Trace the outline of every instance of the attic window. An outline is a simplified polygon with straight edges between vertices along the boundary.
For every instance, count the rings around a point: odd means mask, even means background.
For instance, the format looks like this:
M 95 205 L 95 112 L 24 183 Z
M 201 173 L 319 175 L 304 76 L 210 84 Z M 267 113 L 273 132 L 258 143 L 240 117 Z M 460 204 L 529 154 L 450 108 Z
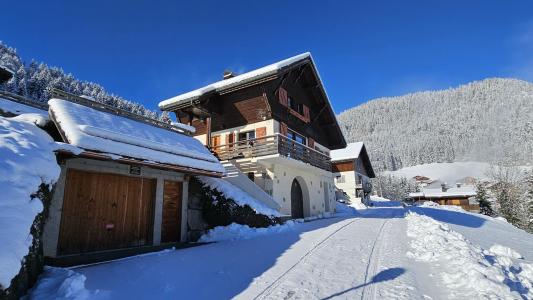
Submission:
M 304 111 L 303 104 L 296 102 L 292 97 L 288 97 L 288 106 L 293 110 L 302 115 L 304 114 Z

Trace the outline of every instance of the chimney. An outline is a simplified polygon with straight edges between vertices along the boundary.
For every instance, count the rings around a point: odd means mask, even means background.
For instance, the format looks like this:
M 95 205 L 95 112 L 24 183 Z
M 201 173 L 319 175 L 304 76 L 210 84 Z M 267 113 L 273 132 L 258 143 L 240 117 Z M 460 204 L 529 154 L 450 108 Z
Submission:
M 235 77 L 235 73 L 230 70 L 225 70 L 223 73 L 223 78 L 224 80 L 229 79 Z
M 448 188 L 446 183 L 445 182 L 441 184 L 442 193 L 443 192 L 447 192 Z

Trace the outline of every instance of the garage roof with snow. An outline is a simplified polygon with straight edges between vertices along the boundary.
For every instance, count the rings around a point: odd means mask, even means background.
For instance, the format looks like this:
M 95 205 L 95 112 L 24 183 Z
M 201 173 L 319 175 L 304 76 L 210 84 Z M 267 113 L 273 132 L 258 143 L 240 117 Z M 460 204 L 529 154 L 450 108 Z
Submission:
M 197 140 L 190 136 L 167 128 L 158 127 L 119 115 L 115 114 L 111 111 L 107 111 L 60 99 L 52 99 L 48 102 L 50 116 L 57 126 L 65 142 L 88 151 L 99 153 L 118 160 L 122 158 L 133 159 L 146 162 L 180 167 L 184 170 L 193 173 L 209 173 L 216 176 L 221 176 L 225 170 L 216 157 Z

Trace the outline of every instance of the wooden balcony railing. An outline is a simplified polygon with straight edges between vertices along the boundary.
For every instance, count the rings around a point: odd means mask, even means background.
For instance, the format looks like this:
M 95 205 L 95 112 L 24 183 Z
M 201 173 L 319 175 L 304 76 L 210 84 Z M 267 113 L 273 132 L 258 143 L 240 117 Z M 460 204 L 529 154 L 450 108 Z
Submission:
M 242 158 L 250 158 L 277 154 L 306 163 L 331 172 L 331 161 L 330 157 L 316 150 L 288 138 L 280 134 L 271 135 L 259 138 L 250 139 L 243 141 L 221 145 L 211 147 L 211 151 L 221 160 L 226 160 Z

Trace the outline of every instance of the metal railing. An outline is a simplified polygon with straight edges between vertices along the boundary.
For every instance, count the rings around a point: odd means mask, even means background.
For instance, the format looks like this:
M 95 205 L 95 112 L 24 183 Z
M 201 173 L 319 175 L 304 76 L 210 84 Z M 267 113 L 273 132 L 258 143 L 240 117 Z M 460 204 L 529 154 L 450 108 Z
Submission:
M 273 135 L 245 140 L 211 147 L 211 151 L 221 160 L 227 160 L 243 158 L 250 158 L 277 154 L 306 163 L 331 172 L 331 161 L 330 157 L 316 150 L 288 138 L 278 133 Z

